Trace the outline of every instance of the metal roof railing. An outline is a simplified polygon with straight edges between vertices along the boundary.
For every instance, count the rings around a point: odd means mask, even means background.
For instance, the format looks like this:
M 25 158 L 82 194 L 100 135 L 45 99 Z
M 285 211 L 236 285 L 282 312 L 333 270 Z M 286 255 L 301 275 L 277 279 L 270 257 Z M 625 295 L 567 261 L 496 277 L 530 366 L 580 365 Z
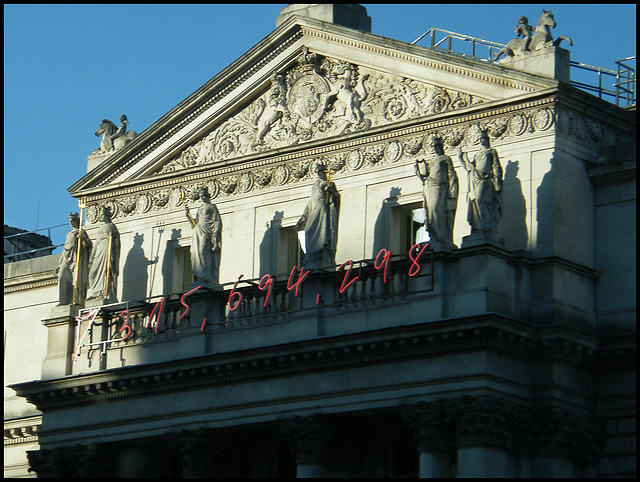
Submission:
M 615 61 L 617 65 L 617 70 L 612 70 L 571 61 L 571 66 L 574 70 L 578 70 L 594 74 L 598 77 L 595 82 L 589 83 L 575 80 L 571 80 L 571 84 L 586 91 L 592 92 L 602 99 L 609 100 L 620 107 L 632 106 L 636 104 L 636 77 L 635 68 L 630 65 L 630 61 L 635 61 L 635 56 Z
M 51 243 L 51 230 L 54 229 L 70 225 L 66 224 L 57 225 L 30 231 L 20 232 L 12 235 L 4 236 L 5 249 L 8 243 L 11 247 L 12 252 L 4 255 L 4 263 L 15 261 L 17 257 L 24 256 L 26 259 L 35 257 L 42 252 L 49 252 L 41 255 L 52 254 L 56 248 L 64 245 L 64 243 L 56 244 L 44 245 L 44 243 L 31 243 L 43 245 L 43 247 L 30 249 L 22 251 L 16 252 L 17 249 L 21 249 L 19 246 L 19 237 L 23 237 L 29 235 L 36 234 L 40 232 L 46 231 L 47 235 L 41 234 L 40 236 L 47 238 Z
M 615 61 L 618 70 L 612 70 L 571 61 L 571 77 L 577 79 L 570 81 L 572 85 L 584 90 L 595 94 L 600 98 L 614 103 L 620 107 L 627 107 L 636 105 L 636 82 L 635 55 Z M 437 28 L 432 28 L 410 43 L 413 45 L 425 38 L 429 39 L 428 48 L 483 61 L 494 62 L 493 58 L 505 45 L 503 44 Z M 594 80 L 586 79 L 585 75 L 594 74 L 598 77 Z
M 458 55 L 467 56 L 482 60 L 492 61 L 493 57 L 506 45 L 499 43 L 481 39 L 458 33 L 436 28 L 431 28 L 426 32 L 411 43 L 413 45 L 427 36 L 430 40 L 430 44 L 429 48 L 444 51 Z M 478 49 L 487 49 L 487 55 L 478 55 Z M 452 48 L 455 40 L 457 49 Z M 442 38 L 438 40 L 439 34 L 444 34 Z

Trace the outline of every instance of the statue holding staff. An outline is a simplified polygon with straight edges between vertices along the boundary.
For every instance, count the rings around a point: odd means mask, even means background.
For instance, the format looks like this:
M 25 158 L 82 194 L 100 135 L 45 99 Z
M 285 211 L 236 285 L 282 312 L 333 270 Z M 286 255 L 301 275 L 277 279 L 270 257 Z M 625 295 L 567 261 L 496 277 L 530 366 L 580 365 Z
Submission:
M 118 230 L 111 220 L 111 213 L 109 207 L 104 207 L 100 217 L 103 224 L 97 232 L 92 253 L 89 272 L 89 290 L 87 300 L 100 299 L 109 302 L 117 302 L 117 280 L 119 272 L 120 242 L 120 236 Z
M 210 285 L 219 285 L 219 274 L 221 255 L 221 243 L 222 221 L 217 206 L 210 202 L 210 196 L 207 188 L 203 186 L 200 190 L 200 198 L 203 203 L 198 209 L 196 219 L 192 217 L 186 204 L 185 211 L 193 227 L 191 252 L 192 270 L 195 282 Z
M 337 244 L 338 224 L 340 204 L 340 195 L 335 184 L 331 179 L 332 172 L 324 164 L 317 164 L 315 169 L 318 177 L 312 188 L 311 196 L 303 213 L 296 226 L 297 231 L 304 230 L 306 247 L 303 265 L 308 268 L 313 268 L 336 265 L 335 258 Z
M 88 272 L 89 257 L 91 253 L 92 243 L 85 231 L 82 230 L 82 209 L 79 217 L 77 213 L 69 213 L 69 223 L 72 229 L 67 233 L 62 253 L 61 252 L 59 263 L 54 272 L 58 277 L 59 301 L 58 306 L 73 304 L 82 305 L 86 296 Z M 81 209 L 85 206 L 81 204 Z

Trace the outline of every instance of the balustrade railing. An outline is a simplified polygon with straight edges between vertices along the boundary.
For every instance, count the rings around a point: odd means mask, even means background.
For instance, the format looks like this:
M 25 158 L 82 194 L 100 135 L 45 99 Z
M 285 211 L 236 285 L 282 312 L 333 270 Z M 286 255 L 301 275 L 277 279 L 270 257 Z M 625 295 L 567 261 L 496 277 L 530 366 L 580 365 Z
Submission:
M 290 319 L 292 315 L 319 308 L 327 310 L 360 309 L 373 309 L 375 304 L 390 302 L 410 294 L 410 278 L 428 278 L 416 292 L 432 291 L 434 286 L 433 274 L 434 253 L 425 247 L 414 247 L 414 251 L 408 255 L 393 255 L 384 249 L 376 259 L 368 259 L 314 271 L 294 268 L 290 273 L 227 283 L 214 290 L 201 288 L 164 297 L 155 297 L 143 301 L 116 303 L 95 308 L 83 308 L 77 317 L 76 340 L 73 358 L 77 358 L 85 348 L 90 352 L 100 351 L 100 357 L 110 348 L 164 341 L 186 330 L 224 329 L 251 326 Z M 207 308 L 194 314 L 193 307 L 200 302 L 207 302 Z M 327 295 L 323 297 L 313 291 L 318 289 Z M 197 320 L 205 311 L 207 316 Z

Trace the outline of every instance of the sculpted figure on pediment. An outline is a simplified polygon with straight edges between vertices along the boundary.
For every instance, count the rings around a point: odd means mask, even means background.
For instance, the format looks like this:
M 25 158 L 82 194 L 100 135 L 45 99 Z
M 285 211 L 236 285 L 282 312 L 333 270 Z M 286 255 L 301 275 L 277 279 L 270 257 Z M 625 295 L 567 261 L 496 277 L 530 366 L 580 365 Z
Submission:
M 260 99 L 262 111 L 259 117 L 256 121 L 256 125 L 258 129 L 256 139 L 258 143 L 262 143 L 265 136 L 275 122 L 279 120 L 284 116 L 289 116 L 289 111 L 286 102 L 286 93 L 287 89 L 282 75 L 274 75 L 271 80 L 271 88 L 267 95 L 267 100 Z
M 104 152 L 108 152 L 120 149 L 121 148 L 138 135 L 135 131 L 127 131 L 127 127 L 129 123 L 127 116 L 123 114 L 120 117 L 121 124 L 118 128 L 114 123 L 107 119 L 102 119 L 101 123 L 95 133 L 98 137 L 102 135 L 102 139 L 99 147 L 99 151 Z
M 534 28 L 528 24 L 528 18 L 524 16 L 519 17 L 519 24 L 514 28 L 517 37 L 508 42 L 506 46 L 499 51 L 493 58 L 494 61 L 498 60 L 500 56 L 505 55 L 505 58 L 510 58 L 516 55 L 525 55 L 532 51 L 543 49 L 549 47 L 558 47 L 563 39 L 570 45 L 574 45 L 572 41 L 569 37 L 561 36 L 554 40 L 551 30 L 557 26 L 553 13 L 549 10 L 543 10 L 543 14 L 539 18 L 536 27 Z

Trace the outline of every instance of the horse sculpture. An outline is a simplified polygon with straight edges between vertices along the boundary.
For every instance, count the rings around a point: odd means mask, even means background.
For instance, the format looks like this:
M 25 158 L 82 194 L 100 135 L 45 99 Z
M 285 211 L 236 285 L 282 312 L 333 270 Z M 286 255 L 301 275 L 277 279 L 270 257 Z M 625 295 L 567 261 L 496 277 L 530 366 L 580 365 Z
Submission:
M 96 136 L 103 136 L 99 147 L 100 151 L 107 152 L 117 150 L 121 148 L 138 135 L 135 131 L 128 131 L 122 135 L 115 137 L 113 136 L 117 133 L 118 129 L 114 123 L 106 119 L 102 119 L 101 123 L 98 129 L 95 133 Z
M 570 46 L 574 44 L 569 37 L 564 36 L 560 36 L 554 41 L 550 28 L 555 28 L 557 24 L 551 11 L 544 10 L 538 21 L 534 34 L 528 47 L 530 51 L 538 50 L 552 46 L 557 47 L 562 40 L 566 40 Z M 497 61 L 503 53 L 505 58 L 514 57 L 516 51 L 521 52 L 525 52 L 525 39 L 515 38 L 508 42 L 508 44 L 497 53 L 492 60 Z

